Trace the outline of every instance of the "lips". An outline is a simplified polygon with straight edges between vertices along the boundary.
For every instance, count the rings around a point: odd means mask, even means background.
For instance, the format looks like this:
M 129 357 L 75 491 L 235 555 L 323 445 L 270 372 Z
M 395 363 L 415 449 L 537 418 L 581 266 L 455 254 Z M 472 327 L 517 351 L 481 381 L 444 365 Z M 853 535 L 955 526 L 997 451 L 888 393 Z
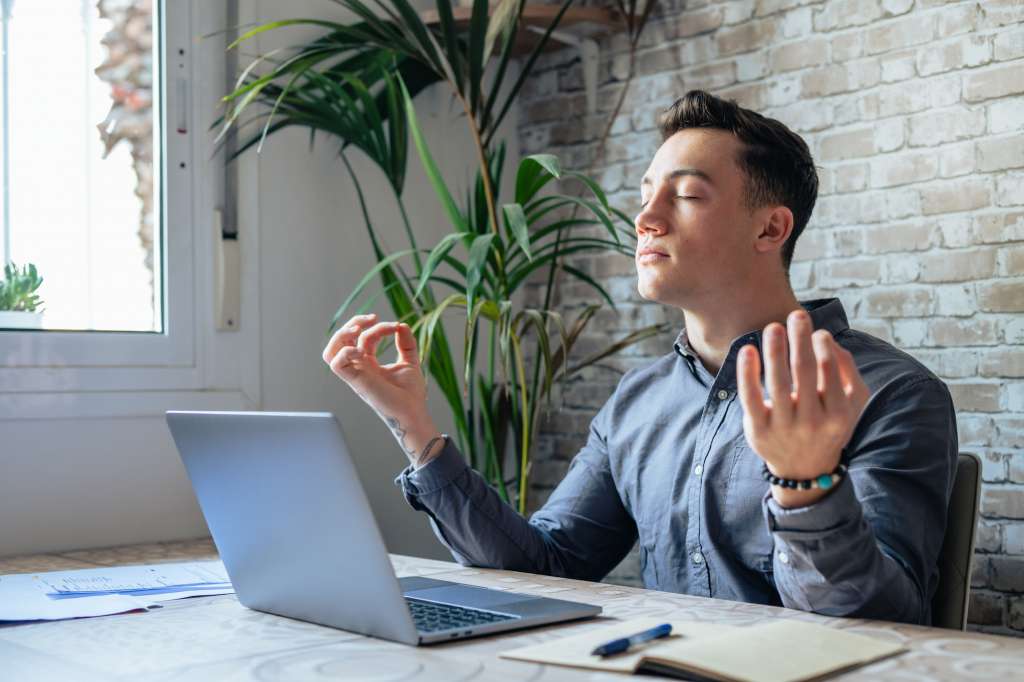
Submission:
M 665 259 L 669 259 L 669 254 L 651 246 L 647 246 L 637 250 L 636 257 L 637 262 L 642 263 L 653 263 Z

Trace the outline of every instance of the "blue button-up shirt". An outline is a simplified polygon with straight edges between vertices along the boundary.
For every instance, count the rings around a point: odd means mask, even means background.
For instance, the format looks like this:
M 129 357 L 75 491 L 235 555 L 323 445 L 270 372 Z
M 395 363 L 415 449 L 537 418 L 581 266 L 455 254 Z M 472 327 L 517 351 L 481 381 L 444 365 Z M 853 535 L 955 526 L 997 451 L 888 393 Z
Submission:
M 783 508 L 775 502 L 762 475 L 762 461 L 745 440 L 736 377 L 737 352 L 748 342 L 761 348 L 760 330 L 737 337 L 717 375 L 711 375 L 688 346 L 684 329 L 671 352 L 647 367 L 626 372 L 612 396 L 592 421 L 587 441 L 544 506 L 527 520 L 506 504 L 451 444 L 421 469 L 407 468 L 396 479 L 412 507 L 428 512 L 436 534 L 460 563 L 595 580 L 605 577 L 639 540 L 643 582 L 647 588 L 795 608 L 825 614 L 928 623 L 957 454 L 957 432 L 952 402 L 946 385 L 915 359 L 880 339 L 850 328 L 838 299 L 803 302 L 816 328 L 827 329 L 852 355 L 872 395 L 842 456 L 849 473 L 827 496 L 804 508 Z

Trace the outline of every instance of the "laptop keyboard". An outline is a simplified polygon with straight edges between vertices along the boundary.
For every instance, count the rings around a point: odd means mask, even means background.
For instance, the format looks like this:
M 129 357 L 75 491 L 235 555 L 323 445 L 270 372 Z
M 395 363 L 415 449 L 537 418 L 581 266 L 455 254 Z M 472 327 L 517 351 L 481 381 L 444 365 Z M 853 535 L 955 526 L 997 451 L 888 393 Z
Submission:
M 413 598 L 405 597 L 418 630 L 422 632 L 431 632 L 517 619 L 518 616 L 420 600 Z

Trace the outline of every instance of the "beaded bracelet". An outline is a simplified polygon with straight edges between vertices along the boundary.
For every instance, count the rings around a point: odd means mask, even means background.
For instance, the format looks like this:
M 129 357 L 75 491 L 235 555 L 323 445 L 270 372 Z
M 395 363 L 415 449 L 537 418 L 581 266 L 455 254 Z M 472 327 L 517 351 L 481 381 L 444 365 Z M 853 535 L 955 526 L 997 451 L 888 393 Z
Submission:
M 804 480 L 786 479 L 778 477 L 772 474 L 765 463 L 763 466 L 762 477 L 772 485 L 785 488 L 806 490 L 813 489 L 829 489 L 843 479 L 847 471 L 847 466 L 841 463 L 830 473 L 821 475 L 811 479 Z

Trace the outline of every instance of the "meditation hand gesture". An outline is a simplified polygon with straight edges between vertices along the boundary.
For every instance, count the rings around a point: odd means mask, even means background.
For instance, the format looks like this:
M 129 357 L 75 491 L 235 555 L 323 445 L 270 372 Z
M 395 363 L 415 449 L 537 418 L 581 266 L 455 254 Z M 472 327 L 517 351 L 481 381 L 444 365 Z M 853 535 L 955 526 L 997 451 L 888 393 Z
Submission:
M 850 353 L 838 345 L 827 330 L 812 331 L 811 317 L 802 309 L 790 313 L 787 320 L 789 342 L 787 347 L 786 330 L 780 323 L 769 324 L 764 330 L 762 344 L 764 349 L 765 377 L 769 398 L 764 400 L 759 355 L 755 346 L 747 345 L 740 349 L 738 361 L 738 392 L 744 412 L 743 425 L 748 444 L 765 461 L 770 473 L 782 478 L 804 480 L 830 473 L 836 468 L 870 395 Z M 800 490 L 772 486 L 772 494 L 780 505 L 787 507 L 804 506 L 812 503 L 828 492 L 823 489 Z
M 376 322 L 376 314 L 354 316 L 333 335 L 323 352 L 323 359 L 337 376 L 343 380 L 368 404 L 373 408 L 389 427 L 408 457 L 415 463 L 423 448 L 438 433 L 426 409 L 427 385 L 420 367 L 417 345 L 411 329 L 407 324 L 395 322 Z M 390 364 L 380 364 L 376 354 L 379 341 L 393 334 L 398 355 L 397 360 Z

